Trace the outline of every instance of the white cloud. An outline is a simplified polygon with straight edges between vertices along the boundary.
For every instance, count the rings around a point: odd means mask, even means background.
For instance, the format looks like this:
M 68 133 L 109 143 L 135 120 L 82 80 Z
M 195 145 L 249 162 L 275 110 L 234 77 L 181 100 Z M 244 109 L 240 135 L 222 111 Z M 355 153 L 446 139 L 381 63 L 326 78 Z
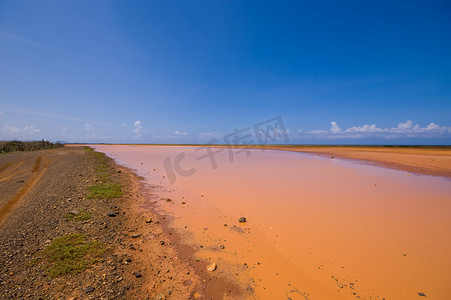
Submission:
M 326 134 L 330 132 L 323 130 L 313 130 L 308 133 L 314 134 L 318 134 L 318 135 L 322 134 Z
M 90 123 L 85 123 L 84 127 L 87 131 L 91 131 L 93 127 L 92 126 Z
M 40 129 L 35 128 L 33 125 L 24 127 L 25 128 L 20 128 L 12 126 L 10 126 L 6 124 L 3 128 L 0 129 L 0 132 L 3 134 L 8 136 L 13 135 L 17 136 L 18 135 L 31 135 L 36 134 L 40 132 Z
M 189 134 L 185 131 L 180 131 L 176 130 L 174 133 L 174 135 L 179 136 L 186 136 Z
M 135 133 L 135 137 L 133 138 L 139 138 L 141 137 L 143 133 L 147 132 L 147 130 L 142 127 L 142 122 L 138 120 L 134 122 L 134 127 L 133 132 Z
M 413 122 L 410 120 L 407 121 L 403 123 L 399 123 L 398 126 L 399 129 L 407 129 L 412 128 Z
M 332 126 L 330 130 L 333 133 L 340 133 L 341 131 L 341 129 L 335 121 L 332 121 L 331 124 Z
M 41 132 L 39 131 L 41 130 L 33 127 L 35 126 L 26 126 L 23 130 L 24 133 L 32 135 L 33 134 Z
M 410 119 L 405 122 L 400 122 L 397 127 L 389 128 L 379 128 L 374 124 L 368 124 L 360 126 L 354 126 L 342 131 L 337 122 L 333 121 L 331 123 L 331 127 L 329 131 L 323 130 L 314 130 L 304 133 L 301 129 L 297 133 L 304 137 L 312 137 L 336 139 L 339 138 L 351 138 L 374 137 L 390 138 L 409 137 L 442 137 L 446 135 L 451 135 L 451 127 L 440 126 L 432 122 L 425 127 L 422 127 L 418 124 L 414 124 Z
M 426 128 L 426 130 L 435 130 L 440 129 L 440 126 L 439 126 L 434 123 L 430 123 Z
M 365 125 L 356 127 L 356 126 L 349 128 L 345 130 L 346 133 L 359 132 L 377 132 L 381 130 L 375 126 L 377 125 L 373 124 L 371 125 Z

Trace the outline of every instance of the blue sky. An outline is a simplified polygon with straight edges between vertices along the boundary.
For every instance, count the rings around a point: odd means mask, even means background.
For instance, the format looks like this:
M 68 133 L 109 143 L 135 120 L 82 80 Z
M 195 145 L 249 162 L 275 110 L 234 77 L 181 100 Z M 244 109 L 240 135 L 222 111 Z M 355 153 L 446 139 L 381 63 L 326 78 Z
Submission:
M 46 139 L 73 142 L 158 143 L 208 143 L 212 137 L 223 142 L 223 137 L 237 129 L 244 129 L 277 116 L 282 118 L 291 143 L 373 144 L 451 144 L 451 5 L 446 1 L 222 1 L 82 1 L 1 0 L 0 5 L 0 139 Z

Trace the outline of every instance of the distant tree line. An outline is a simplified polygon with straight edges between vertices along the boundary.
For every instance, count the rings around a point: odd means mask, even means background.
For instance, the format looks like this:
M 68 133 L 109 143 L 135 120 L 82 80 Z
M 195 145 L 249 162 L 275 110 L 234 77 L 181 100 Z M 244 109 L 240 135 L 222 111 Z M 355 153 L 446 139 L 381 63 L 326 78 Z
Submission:
M 59 142 L 51 143 L 53 142 L 43 140 L 39 141 L 34 141 L 26 142 L 14 140 L 12 141 L 4 142 L 0 142 L 0 153 L 4 153 L 16 151 L 33 151 L 45 149 L 50 149 L 62 147 L 65 145 L 60 142 Z

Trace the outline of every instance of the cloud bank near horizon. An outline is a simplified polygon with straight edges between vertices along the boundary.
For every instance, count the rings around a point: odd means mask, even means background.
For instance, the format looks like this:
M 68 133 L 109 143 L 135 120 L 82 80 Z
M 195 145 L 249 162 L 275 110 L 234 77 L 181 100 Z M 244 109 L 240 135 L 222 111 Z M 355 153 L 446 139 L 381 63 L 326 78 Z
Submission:
M 231 132 L 190 132 L 186 129 L 174 128 L 172 132 L 168 129 L 156 128 L 147 129 L 141 120 L 127 123 L 123 122 L 109 126 L 93 126 L 94 121 L 84 120 L 78 126 L 70 127 L 61 127 L 59 135 L 51 135 L 55 128 L 48 128 L 20 122 L 11 126 L 12 122 L 5 123 L 1 122 L 5 115 L 2 111 L 0 122 L 0 140 L 38 140 L 43 138 L 55 141 L 60 140 L 71 142 L 93 143 L 97 142 L 108 143 L 206 143 L 214 137 L 220 143 L 224 143 L 223 138 Z M 440 125 L 434 122 L 430 122 L 426 125 L 421 125 L 410 120 L 398 123 L 396 127 L 379 127 L 375 124 L 367 124 L 351 126 L 347 128 L 342 128 L 337 121 L 331 121 L 329 130 L 320 129 L 306 130 L 301 129 L 291 130 L 287 128 L 285 133 L 289 136 L 290 143 L 332 143 L 340 142 L 347 143 L 389 143 L 396 144 L 397 140 L 407 139 L 413 143 L 426 144 L 451 144 L 451 127 Z M 279 144 L 284 141 L 274 141 Z M 281 134 L 274 130 L 274 134 Z
M 328 130 L 313 130 L 305 132 L 301 129 L 297 130 L 300 137 L 306 138 L 329 139 L 341 139 L 378 138 L 388 139 L 407 138 L 424 138 L 451 137 L 451 127 L 437 125 L 436 123 L 432 122 L 422 128 L 418 123 L 408 120 L 404 122 L 398 123 L 397 127 L 387 128 L 380 128 L 375 125 L 377 124 L 367 124 L 360 126 L 353 126 L 343 130 L 336 121 L 331 121 L 331 128 Z

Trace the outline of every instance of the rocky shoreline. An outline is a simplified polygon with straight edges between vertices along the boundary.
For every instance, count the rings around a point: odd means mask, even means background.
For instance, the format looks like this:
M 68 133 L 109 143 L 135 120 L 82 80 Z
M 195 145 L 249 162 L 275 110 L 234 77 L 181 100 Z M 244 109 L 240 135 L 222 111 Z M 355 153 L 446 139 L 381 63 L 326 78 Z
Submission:
M 122 196 L 117 198 L 93 199 L 88 197 L 87 187 L 102 182 L 95 170 L 98 163 L 98 158 L 90 154 L 82 147 L 67 147 L 62 149 L 47 150 L 30 153 L 13 153 L 2 156 L 0 166 L 9 164 L 0 174 L 2 189 L 15 189 L 4 195 L 11 195 L 18 191 L 27 181 L 26 163 L 19 162 L 40 158 L 47 162 L 46 169 L 36 184 L 22 197 L 16 206 L 3 222 L 0 228 L 0 298 L 5 299 L 158 299 L 205 298 L 199 288 L 200 279 L 187 263 L 180 260 L 170 244 L 169 240 L 160 223 L 157 216 L 150 211 L 144 215 L 133 209 L 134 205 L 140 200 L 138 178 L 130 171 L 115 164 L 111 158 L 105 158 L 106 169 L 112 181 L 120 183 L 122 187 Z M 46 249 L 55 239 L 70 234 L 81 234 L 89 241 L 97 241 L 103 246 L 103 254 L 100 260 L 79 273 L 73 274 L 69 273 L 52 278 L 49 274 L 49 262 L 46 256 Z M 5 174 L 16 165 L 15 173 Z M 82 211 L 87 217 L 77 217 Z M 24 167 L 23 173 L 16 171 Z

